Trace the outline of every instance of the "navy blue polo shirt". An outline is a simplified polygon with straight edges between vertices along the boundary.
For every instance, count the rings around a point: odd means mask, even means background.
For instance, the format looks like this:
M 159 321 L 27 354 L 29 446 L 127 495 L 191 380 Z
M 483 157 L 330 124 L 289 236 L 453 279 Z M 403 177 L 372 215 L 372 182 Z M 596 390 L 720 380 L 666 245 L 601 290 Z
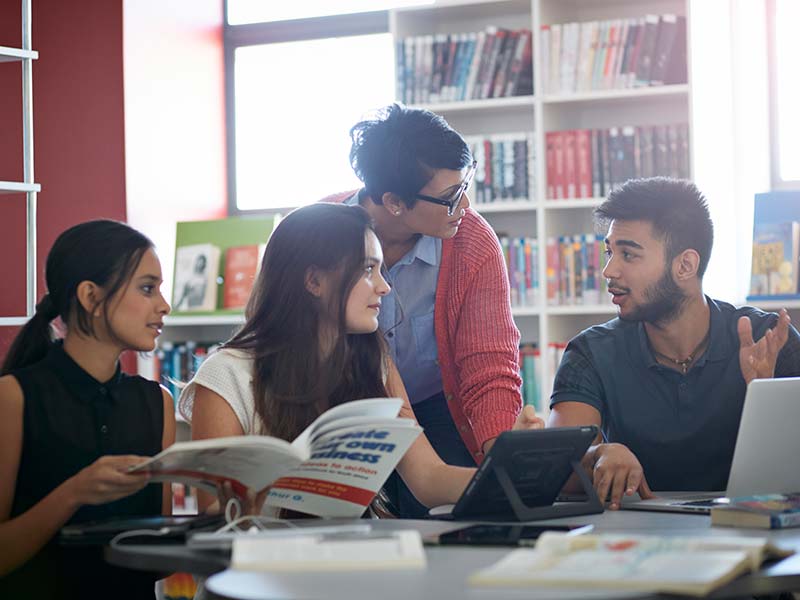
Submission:
M 686 375 L 658 363 L 651 348 L 643 323 L 616 319 L 583 331 L 569 343 L 556 375 L 550 406 L 569 401 L 585 403 L 597 409 L 602 416 L 602 433 L 605 441 L 623 443 L 638 457 L 650 486 L 654 491 L 701 490 L 722 490 L 726 489 L 746 388 L 739 364 L 739 344 L 736 323 L 741 316 L 750 316 L 756 342 L 777 322 L 777 315 L 749 307 L 736 308 L 727 303 L 707 298 L 710 314 L 710 338 L 706 349 Z M 789 339 L 777 359 L 775 377 L 800 376 L 800 336 L 794 327 L 790 327 Z

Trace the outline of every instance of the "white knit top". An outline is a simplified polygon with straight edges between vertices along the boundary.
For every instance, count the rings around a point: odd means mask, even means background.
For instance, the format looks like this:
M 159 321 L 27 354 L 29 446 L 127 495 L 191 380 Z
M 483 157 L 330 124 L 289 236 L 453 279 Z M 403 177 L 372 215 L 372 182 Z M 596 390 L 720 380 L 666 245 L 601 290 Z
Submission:
M 218 394 L 228 403 L 237 417 L 245 435 L 256 435 L 264 433 L 263 423 L 256 413 L 253 389 L 253 377 L 254 363 L 251 353 L 242 350 L 223 348 L 211 354 L 202 364 L 193 378 L 181 392 L 178 405 L 180 413 L 191 424 L 196 385 L 200 385 Z
M 178 406 L 180 414 L 190 423 L 192 422 L 192 411 L 197 385 L 201 385 L 222 397 L 229 405 L 237 417 L 245 435 L 269 435 L 256 411 L 253 387 L 254 361 L 249 351 L 236 349 L 222 348 L 209 356 L 202 364 L 195 375 L 182 391 L 179 398 Z M 406 398 L 399 417 L 415 418 Z M 388 365 L 384 363 L 382 371 L 384 384 L 388 377 Z

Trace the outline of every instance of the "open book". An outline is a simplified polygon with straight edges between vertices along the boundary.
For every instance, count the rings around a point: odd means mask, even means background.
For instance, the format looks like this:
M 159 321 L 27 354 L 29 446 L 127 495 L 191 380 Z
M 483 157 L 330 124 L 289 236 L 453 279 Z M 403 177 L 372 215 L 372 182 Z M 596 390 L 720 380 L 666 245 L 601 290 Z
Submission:
M 154 481 L 178 481 L 215 493 L 218 483 L 230 481 L 236 493 L 242 493 L 246 487 L 258 491 L 270 486 L 266 505 L 325 517 L 356 517 L 361 515 L 407 450 L 422 430 L 413 420 L 397 417 L 402 403 L 400 398 L 377 398 L 349 402 L 332 408 L 321 415 L 292 442 L 268 436 L 238 436 L 176 443 L 149 460 L 135 467 L 131 471 L 149 470 Z
M 469 583 L 481 586 L 544 586 L 574 588 L 601 588 L 648 591 L 703 596 L 741 575 L 758 569 L 765 558 L 785 556 L 793 553 L 773 547 L 765 538 L 735 537 L 681 537 L 611 534 L 571 535 L 567 533 L 545 532 L 538 540 L 534 549 L 522 549 L 513 551 L 497 563 L 472 575 Z

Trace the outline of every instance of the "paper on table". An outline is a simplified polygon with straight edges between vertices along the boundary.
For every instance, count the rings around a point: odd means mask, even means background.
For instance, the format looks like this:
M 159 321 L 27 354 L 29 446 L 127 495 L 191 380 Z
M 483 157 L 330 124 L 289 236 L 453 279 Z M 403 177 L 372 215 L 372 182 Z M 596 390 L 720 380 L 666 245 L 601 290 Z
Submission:
M 294 537 L 282 537 L 278 539 L 251 539 L 245 536 L 234 540 L 230 567 L 241 570 L 274 571 L 343 571 L 401 569 L 425 569 L 426 561 L 420 534 L 415 529 L 365 535 L 346 534 L 338 536 L 334 534 L 318 535 L 298 535 Z

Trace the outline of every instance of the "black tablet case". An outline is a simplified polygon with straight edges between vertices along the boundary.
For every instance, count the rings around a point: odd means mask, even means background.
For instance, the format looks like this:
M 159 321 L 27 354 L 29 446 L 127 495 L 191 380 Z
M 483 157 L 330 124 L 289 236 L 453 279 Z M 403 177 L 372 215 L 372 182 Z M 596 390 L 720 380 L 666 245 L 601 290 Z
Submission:
M 603 512 L 603 507 L 594 490 L 591 481 L 579 462 L 599 431 L 595 426 L 575 427 L 512 431 L 504 432 L 499 436 L 453 509 L 451 518 L 465 520 L 529 521 Z M 562 488 L 574 471 L 577 475 L 586 493 L 586 501 L 554 504 Z

